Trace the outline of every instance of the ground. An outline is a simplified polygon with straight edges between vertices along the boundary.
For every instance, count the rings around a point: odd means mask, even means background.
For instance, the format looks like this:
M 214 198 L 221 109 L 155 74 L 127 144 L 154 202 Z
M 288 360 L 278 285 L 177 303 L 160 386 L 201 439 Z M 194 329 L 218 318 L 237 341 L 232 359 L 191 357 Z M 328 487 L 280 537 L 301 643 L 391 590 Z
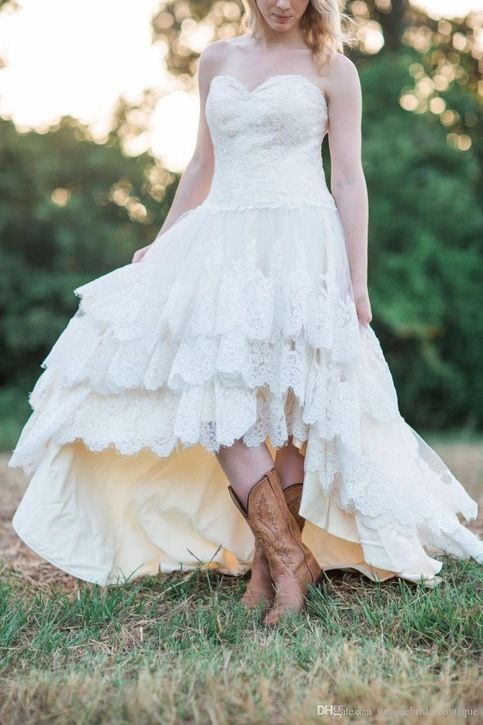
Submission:
M 433 591 L 395 579 L 377 586 L 356 572 L 330 572 L 320 590 L 313 590 L 303 614 L 296 615 L 274 633 L 263 629 L 261 613 L 246 613 L 238 604 L 247 579 L 224 576 L 206 568 L 186 574 L 147 578 L 122 587 L 105 589 L 80 582 L 38 558 L 15 536 L 10 521 L 27 482 L 23 473 L 7 468 L 8 455 L 0 456 L 3 506 L 0 515 L 0 723 L 128 723 L 307 723 L 338 719 L 342 721 L 406 723 L 478 723 L 483 720 L 482 679 L 483 623 L 482 611 L 483 568 L 474 562 L 444 559 L 443 583 Z M 478 504 L 481 517 L 467 527 L 483 536 L 483 442 L 431 441 L 426 437 Z

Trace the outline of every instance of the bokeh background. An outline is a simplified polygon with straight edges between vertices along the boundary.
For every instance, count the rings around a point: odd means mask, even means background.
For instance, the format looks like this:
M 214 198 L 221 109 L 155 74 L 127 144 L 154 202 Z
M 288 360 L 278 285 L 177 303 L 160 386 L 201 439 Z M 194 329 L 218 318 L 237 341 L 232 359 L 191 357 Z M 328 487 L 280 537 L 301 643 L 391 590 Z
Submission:
M 240 34 L 241 1 L 200 2 L 137 0 L 0 0 L 0 449 L 11 449 L 29 413 L 28 397 L 48 351 L 78 306 L 74 288 L 130 260 L 135 249 L 152 242 L 168 211 L 181 174 L 194 148 L 198 115 L 197 65 L 200 52 L 211 41 Z M 483 170 L 482 97 L 483 0 L 354 0 L 346 5 L 358 43 L 345 53 L 357 64 L 363 89 L 363 162 L 369 193 L 369 283 L 375 329 L 394 377 L 403 417 L 420 431 L 437 431 L 460 436 L 480 435 L 483 424 Z M 329 180 L 330 160 L 326 139 L 323 148 L 324 167 Z

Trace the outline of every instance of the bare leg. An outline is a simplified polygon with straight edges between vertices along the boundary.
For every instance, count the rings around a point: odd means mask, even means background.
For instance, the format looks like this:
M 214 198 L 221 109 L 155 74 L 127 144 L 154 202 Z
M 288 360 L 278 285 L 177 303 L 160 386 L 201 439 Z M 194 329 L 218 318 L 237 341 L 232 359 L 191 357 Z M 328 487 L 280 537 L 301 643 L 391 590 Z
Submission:
M 290 437 L 288 444 L 277 452 L 277 461 L 283 475 L 283 484 L 267 446 L 246 447 L 242 440 L 236 441 L 232 446 L 220 448 L 217 458 L 230 483 L 229 491 L 236 505 L 243 513 L 255 536 L 255 549 L 249 583 L 241 599 L 242 604 L 252 609 L 263 602 L 265 606 L 273 605 L 263 622 L 267 625 L 275 624 L 286 610 L 301 609 L 308 584 L 313 583 L 320 574 L 320 567 L 310 551 L 301 540 L 304 519 L 299 515 L 300 500 L 304 473 L 304 457 L 294 445 Z M 253 488 L 255 498 L 249 511 L 247 504 L 248 495 Z M 262 510 L 261 501 L 266 512 Z
M 244 507 L 246 508 L 249 491 L 264 475 L 274 467 L 273 459 L 265 443 L 258 446 L 247 447 L 240 438 L 231 446 L 221 448 L 215 455 L 231 485 Z
M 315 557 L 302 540 L 301 533 L 304 521 L 299 512 L 303 475 L 303 458 L 291 442 L 282 453 L 282 459 L 286 459 L 291 465 L 286 477 L 286 487 L 283 486 L 269 451 L 265 445 L 250 448 L 245 446 L 242 441 L 237 441 L 234 445 L 220 450 L 216 455 L 230 483 L 229 491 L 234 503 L 245 518 L 255 537 L 255 550 L 252 564 L 250 581 L 240 601 L 251 609 L 261 604 L 271 607 L 264 619 L 264 625 L 269 626 L 276 624 L 285 613 L 294 610 L 299 611 L 303 608 L 308 586 L 317 582 L 321 575 L 321 569 Z M 300 480 L 293 482 L 293 476 Z
M 296 446 L 292 443 L 292 436 L 290 436 L 287 444 L 281 448 L 277 450 L 275 458 L 275 465 L 283 490 L 295 483 L 303 483 L 304 479 L 304 457 Z

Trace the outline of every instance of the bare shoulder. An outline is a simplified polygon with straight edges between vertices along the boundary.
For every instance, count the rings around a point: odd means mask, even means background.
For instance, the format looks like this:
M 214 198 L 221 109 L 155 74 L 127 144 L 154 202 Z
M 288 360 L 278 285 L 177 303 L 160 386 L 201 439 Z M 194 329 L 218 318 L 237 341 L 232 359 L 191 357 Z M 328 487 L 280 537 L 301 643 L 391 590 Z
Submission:
M 199 69 L 201 73 L 208 75 L 213 75 L 225 64 L 230 55 L 243 45 L 244 41 L 244 36 L 240 36 L 231 39 L 214 41 L 207 46 L 200 55 L 199 62 Z
M 326 78 L 328 95 L 340 95 L 351 94 L 360 95 L 360 80 L 358 70 L 354 62 L 349 58 L 340 52 L 336 52 L 329 62 L 327 69 L 327 76 Z
M 211 43 L 203 49 L 198 60 L 198 66 L 197 71 L 199 92 L 202 103 L 206 100 L 213 77 L 220 73 L 228 55 L 228 47 L 229 41 L 219 40 Z
M 207 46 L 204 49 L 201 53 L 199 59 L 199 68 L 200 74 L 203 73 L 209 75 L 216 70 L 226 57 L 229 51 L 229 41 L 223 40 L 219 40 L 211 43 Z

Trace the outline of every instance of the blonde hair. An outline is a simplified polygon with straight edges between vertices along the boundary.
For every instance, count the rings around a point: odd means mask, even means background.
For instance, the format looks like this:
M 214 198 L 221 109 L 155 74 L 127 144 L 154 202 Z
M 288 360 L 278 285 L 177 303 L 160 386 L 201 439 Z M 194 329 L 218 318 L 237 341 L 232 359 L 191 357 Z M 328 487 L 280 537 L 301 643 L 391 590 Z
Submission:
M 342 20 L 349 22 L 355 22 L 343 11 L 345 4 L 345 0 L 310 0 L 305 12 L 299 21 L 305 42 L 311 50 L 317 65 L 321 66 L 338 51 L 343 53 L 345 45 L 353 46 L 355 38 L 342 29 Z M 257 38 L 260 31 L 263 18 L 258 7 L 256 0 L 242 0 L 245 12 L 241 21 L 242 30 Z

